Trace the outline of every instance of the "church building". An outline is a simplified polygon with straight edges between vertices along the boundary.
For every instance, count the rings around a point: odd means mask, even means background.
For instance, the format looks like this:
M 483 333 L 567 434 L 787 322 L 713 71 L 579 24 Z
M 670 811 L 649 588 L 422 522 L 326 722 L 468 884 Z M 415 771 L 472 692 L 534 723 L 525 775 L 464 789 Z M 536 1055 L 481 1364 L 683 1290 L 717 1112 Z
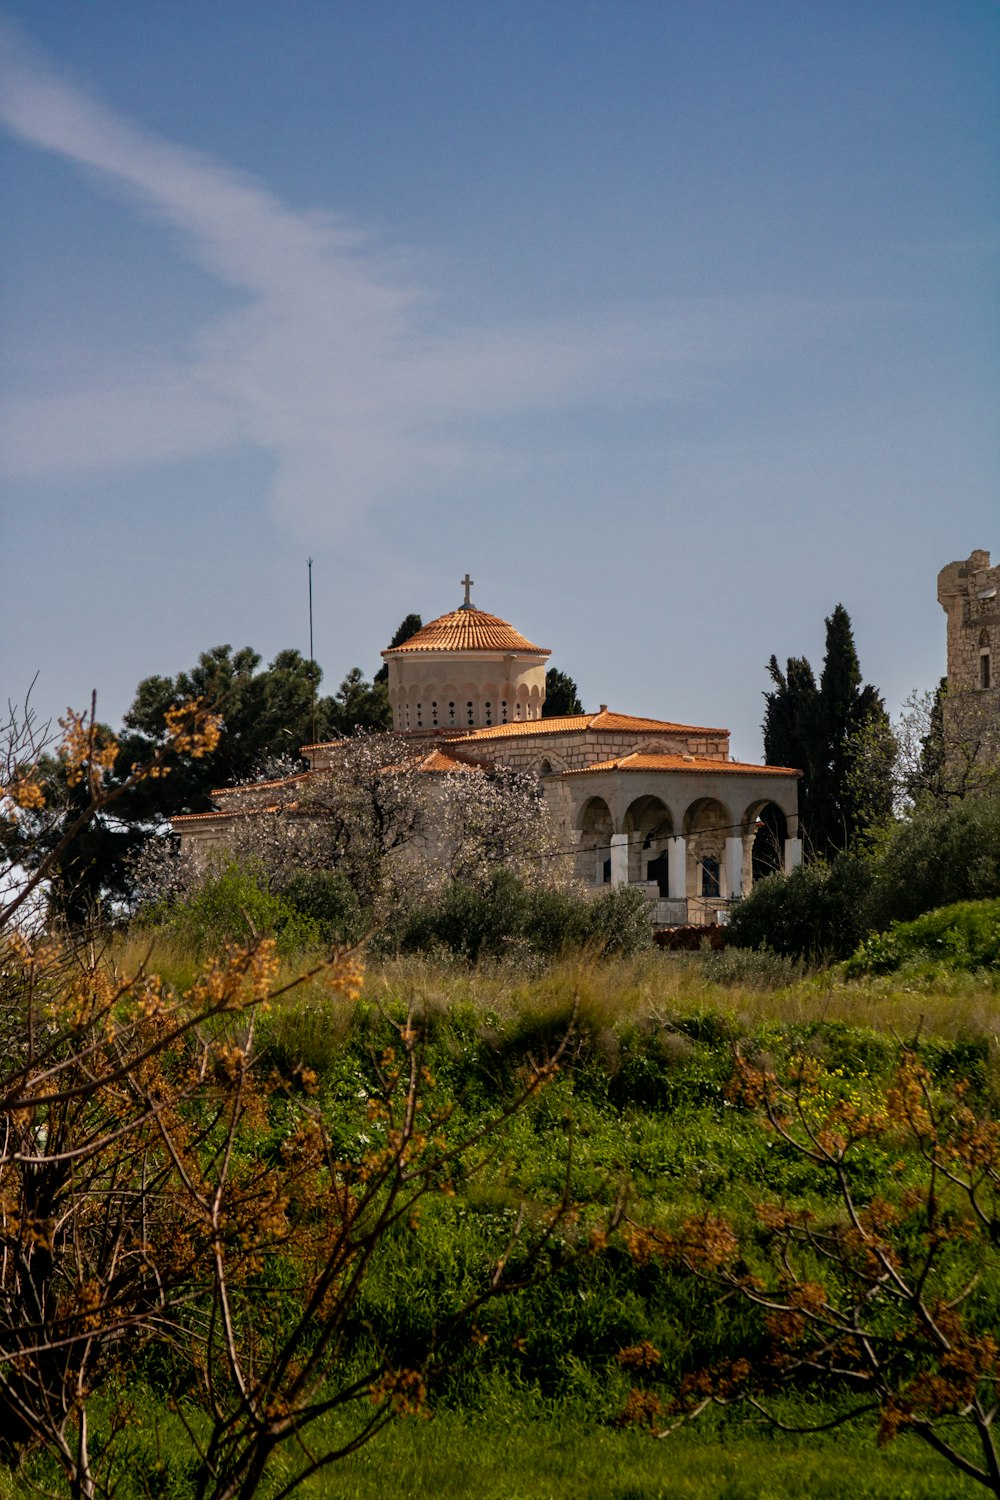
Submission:
M 774 869 L 790 870 L 802 860 L 796 807 L 799 770 L 731 761 L 728 730 L 616 713 L 603 703 L 597 712 L 544 718 L 547 649 L 535 645 L 508 622 L 474 606 L 467 573 L 463 604 L 426 625 L 402 644 L 384 650 L 395 743 L 411 746 L 421 768 L 434 776 L 512 768 L 538 777 L 560 848 L 573 861 L 578 881 L 593 890 L 625 883 L 640 886 L 650 901 L 650 918 L 658 927 L 724 921 L 728 904 L 746 893 L 756 876 Z M 274 782 L 255 799 L 251 787 L 217 792 L 217 812 L 176 817 L 173 825 L 187 848 L 225 841 L 225 821 L 243 812 L 248 802 L 280 807 L 284 784 Z M 332 766 L 343 741 L 301 747 L 312 774 Z M 291 794 L 296 777 L 284 785 Z

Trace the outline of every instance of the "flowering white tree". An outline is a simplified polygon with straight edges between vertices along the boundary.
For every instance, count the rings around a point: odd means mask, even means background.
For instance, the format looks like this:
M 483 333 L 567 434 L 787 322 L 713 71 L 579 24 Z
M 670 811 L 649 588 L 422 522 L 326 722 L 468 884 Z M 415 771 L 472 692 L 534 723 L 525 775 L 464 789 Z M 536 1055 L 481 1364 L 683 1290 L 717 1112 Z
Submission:
M 565 883 L 569 877 L 555 857 L 555 833 L 538 780 L 525 773 L 501 768 L 485 773 L 458 773 L 447 776 L 433 792 L 434 809 L 438 824 L 443 873 L 453 880 L 484 889 L 499 866 L 509 871 L 528 885 Z
M 429 764 L 428 753 L 397 737 L 380 734 L 356 736 L 340 745 L 329 768 L 237 789 L 238 815 L 226 820 L 225 839 L 203 855 L 178 854 L 168 840 L 151 840 L 135 863 L 134 874 L 142 905 L 163 905 L 183 898 L 206 873 L 231 860 L 259 871 L 271 889 L 281 892 L 302 871 L 339 870 L 347 877 L 361 905 L 377 920 L 431 896 L 451 880 L 482 889 L 499 867 L 511 871 L 527 884 L 565 882 L 560 863 L 554 858 L 553 828 L 537 781 L 524 773 L 467 766 L 455 770 Z

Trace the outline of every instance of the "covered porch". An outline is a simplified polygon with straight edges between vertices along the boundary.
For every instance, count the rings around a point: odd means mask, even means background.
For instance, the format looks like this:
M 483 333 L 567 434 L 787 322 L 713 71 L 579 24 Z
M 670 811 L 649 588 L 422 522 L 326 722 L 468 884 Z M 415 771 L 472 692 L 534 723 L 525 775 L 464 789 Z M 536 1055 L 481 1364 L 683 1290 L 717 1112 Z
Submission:
M 730 906 L 748 892 L 755 880 L 772 871 L 789 872 L 801 862 L 802 846 L 798 828 L 797 797 L 798 772 L 788 768 L 746 766 L 730 762 L 675 765 L 676 757 L 628 757 L 647 763 L 630 767 L 627 762 L 569 773 L 562 780 L 572 784 L 573 826 L 577 843 L 576 872 L 579 879 L 595 890 L 625 884 L 639 887 L 649 899 L 651 920 L 657 926 L 707 925 L 726 921 Z M 649 765 L 654 759 L 672 764 Z

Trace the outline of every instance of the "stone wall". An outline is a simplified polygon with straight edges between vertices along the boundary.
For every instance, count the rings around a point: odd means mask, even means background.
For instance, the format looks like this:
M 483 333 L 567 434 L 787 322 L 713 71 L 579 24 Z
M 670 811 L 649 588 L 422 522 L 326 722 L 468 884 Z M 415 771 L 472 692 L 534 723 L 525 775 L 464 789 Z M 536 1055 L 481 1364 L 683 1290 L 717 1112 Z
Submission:
M 553 771 L 576 770 L 595 764 L 622 758 L 633 753 L 683 755 L 723 762 L 728 759 L 728 736 L 707 736 L 694 732 L 665 733 L 661 731 L 597 730 L 574 731 L 553 729 L 551 735 L 537 730 L 521 736 L 515 733 L 494 736 L 480 735 L 463 745 L 455 744 L 463 753 L 480 754 L 498 764 L 525 771 L 538 772 L 546 760 Z

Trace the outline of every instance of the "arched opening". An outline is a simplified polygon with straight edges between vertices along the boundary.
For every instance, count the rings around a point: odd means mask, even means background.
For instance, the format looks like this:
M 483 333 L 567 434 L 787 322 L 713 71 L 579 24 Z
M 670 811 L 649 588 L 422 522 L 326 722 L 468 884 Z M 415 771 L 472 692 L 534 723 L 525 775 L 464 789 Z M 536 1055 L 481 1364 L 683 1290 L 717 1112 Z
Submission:
M 710 903 L 718 900 L 725 894 L 723 874 L 725 867 L 726 839 L 736 832 L 729 810 L 717 799 L 703 798 L 692 803 L 685 814 L 684 831 L 686 842 L 687 876 L 687 889 L 695 899 Z
M 752 835 L 750 879 L 755 882 L 771 874 L 783 872 L 785 843 L 788 836 L 788 820 L 781 808 L 769 802 L 753 811 L 748 820 L 748 833 Z
M 663 801 L 651 794 L 636 799 L 629 807 L 624 818 L 624 831 L 628 834 L 629 882 L 656 882 L 661 895 L 668 895 L 668 843 L 674 832 L 672 815 Z
M 580 853 L 578 861 L 578 874 L 582 879 L 598 885 L 611 883 L 611 841 L 613 830 L 613 820 L 607 803 L 601 797 L 592 797 L 585 804 L 579 817 L 580 843 Z

